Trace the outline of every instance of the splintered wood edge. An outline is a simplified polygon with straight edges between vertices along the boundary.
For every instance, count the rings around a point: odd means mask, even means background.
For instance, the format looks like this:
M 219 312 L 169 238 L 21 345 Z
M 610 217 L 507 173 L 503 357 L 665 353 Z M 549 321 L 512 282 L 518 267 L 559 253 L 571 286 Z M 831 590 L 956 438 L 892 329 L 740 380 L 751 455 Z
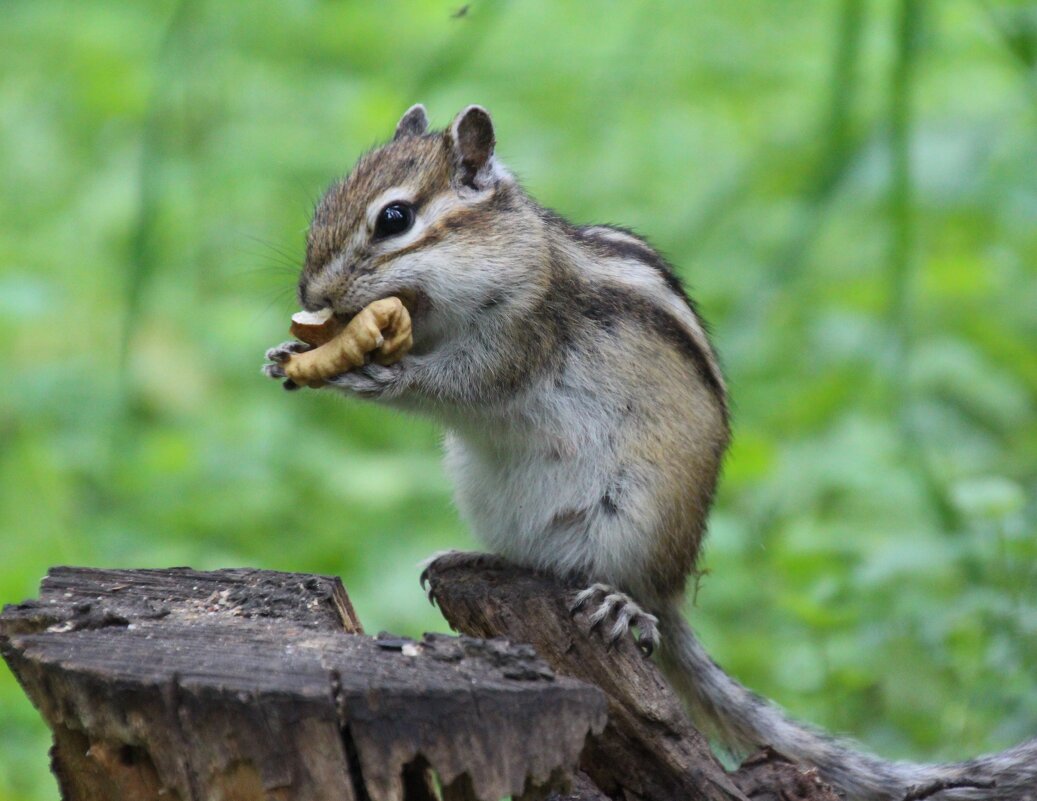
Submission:
M 773 749 L 767 748 L 747 757 L 732 777 L 745 794 L 754 801 L 786 801 L 791 798 L 800 801 L 841 801 L 833 789 L 822 781 L 816 769 L 803 769 Z

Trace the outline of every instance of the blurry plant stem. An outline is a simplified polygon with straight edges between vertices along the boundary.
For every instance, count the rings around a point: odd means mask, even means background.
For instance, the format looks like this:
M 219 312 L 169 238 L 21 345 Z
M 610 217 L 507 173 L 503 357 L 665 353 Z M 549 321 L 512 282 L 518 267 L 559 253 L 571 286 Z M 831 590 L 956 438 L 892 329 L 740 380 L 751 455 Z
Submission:
M 822 127 L 825 137 L 826 146 L 803 196 L 803 202 L 806 207 L 800 217 L 801 223 L 773 261 L 773 267 L 769 274 L 776 284 L 784 282 L 802 265 L 806 252 L 822 226 L 834 195 L 846 174 L 856 148 L 851 129 L 850 118 L 858 90 L 857 66 L 864 19 L 864 0 L 843 0 L 838 22 L 838 38 L 831 78 L 827 117 Z
M 170 54 L 175 48 L 189 19 L 194 0 L 179 0 L 172 12 L 164 30 L 152 70 L 153 82 L 148 106 L 142 126 L 138 174 L 138 194 L 137 215 L 129 248 L 126 279 L 124 287 L 124 313 L 120 344 L 120 371 L 125 391 L 130 344 L 140 313 L 144 289 L 155 268 L 154 234 L 157 214 L 161 164 L 161 127 L 159 123 L 162 114 L 163 96 L 163 80 Z
M 171 12 L 162 35 L 152 69 L 152 86 L 147 109 L 142 123 L 137 180 L 137 211 L 125 263 L 122 325 L 119 337 L 119 357 L 117 379 L 116 404 L 108 464 L 110 469 L 116 469 L 116 461 L 131 434 L 129 425 L 132 421 L 132 386 L 130 374 L 130 360 L 133 338 L 140 318 L 145 290 L 155 271 L 157 258 L 155 245 L 156 223 L 158 215 L 162 161 L 162 117 L 164 93 L 163 77 L 171 72 L 171 55 L 181 40 L 196 0 L 179 0 Z
M 1031 101 L 1037 110 L 1037 13 L 1028 5 L 1015 9 L 996 10 L 989 0 L 978 0 L 1009 54 L 1018 67 Z M 1006 18 L 1011 18 L 1011 23 Z
M 911 363 L 913 352 L 912 306 L 915 227 L 914 220 L 911 153 L 912 95 L 923 10 L 923 0 L 900 0 L 895 31 L 896 53 L 891 77 L 889 107 L 891 173 L 888 203 L 890 226 L 890 241 L 888 258 L 889 310 L 889 327 L 892 347 L 891 394 L 906 457 L 923 482 L 926 492 L 943 529 L 948 532 L 960 529 L 961 521 L 947 495 L 945 487 L 932 470 L 926 455 L 923 439 L 917 427 L 912 410 Z
M 843 0 L 836 22 L 836 43 L 828 87 L 828 97 L 818 124 L 816 138 L 826 143 L 799 195 L 802 210 L 789 235 L 771 259 L 771 267 L 764 272 L 764 284 L 740 300 L 730 317 L 729 326 L 736 330 L 746 330 L 764 323 L 768 318 L 768 312 L 780 296 L 788 293 L 805 259 L 806 253 L 822 228 L 832 204 L 833 199 L 870 132 L 854 132 L 852 114 L 859 87 L 860 44 L 865 20 L 865 0 Z M 691 233 L 684 248 L 690 253 L 708 239 L 708 232 L 717 230 L 722 220 L 737 207 L 756 181 L 756 174 L 763 174 L 776 157 L 774 146 L 767 146 L 753 164 L 706 204 L 707 211 L 691 228 Z
M 762 285 L 741 299 L 731 314 L 729 326 L 736 331 L 752 331 L 765 323 L 768 311 L 783 293 L 787 293 L 807 250 L 821 228 L 825 216 L 831 207 L 831 201 L 867 136 L 852 131 L 851 116 L 858 92 L 861 45 L 865 16 L 865 0 L 843 0 L 835 25 L 836 43 L 828 86 L 828 95 L 817 123 L 818 137 L 825 143 L 800 196 L 806 209 L 798 224 L 772 261 L 772 268 L 764 273 Z M 767 146 L 744 173 L 709 205 L 693 229 L 693 239 L 683 246 L 690 253 L 706 238 L 736 206 L 756 181 L 758 175 L 765 175 L 775 159 L 775 147 Z M 780 530 L 772 518 L 773 510 L 767 509 L 756 521 L 763 554 L 769 536 Z

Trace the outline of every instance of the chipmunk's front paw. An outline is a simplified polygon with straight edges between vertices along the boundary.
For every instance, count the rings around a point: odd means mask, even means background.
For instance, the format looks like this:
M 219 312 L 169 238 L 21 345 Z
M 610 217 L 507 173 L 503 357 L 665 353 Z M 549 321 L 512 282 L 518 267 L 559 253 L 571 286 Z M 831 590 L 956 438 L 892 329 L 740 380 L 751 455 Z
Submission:
M 287 361 L 292 355 L 305 352 L 311 350 L 314 346 L 298 340 L 291 340 L 269 349 L 265 353 L 265 358 L 270 362 L 277 364 L 282 364 Z
M 392 394 L 401 387 L 405 369 L 401 361 L 390 365 L 381 365 L 374 362 L 327 379 L 327 384 L 353 393 L 366 398 L 376 398 Z
M 635 640 L 641 649 L 649 656 L 659 644 L 658 618 L 644 610 L 629 596 L 604 584 L 597 583 L 577 594 L 569 611 L 574 614 L 589 605 L 597 607 L 587 616 L 591 631 L 595 630 L 607 622 L 612 622 L 604 638 L 612 645 L 634 628 L 637 632 Z
M 284 342 L 266 351 L 265 358 L 269 362 L 262 367 L 263 374 L 275 380 L 284 380 L 284 388 L 290 390 L 299 388 L 296 384 L 287 378 L 284 366 L 292 355 L 305 352 L 311 350 L 313 346 L 297 340 Z
M 419 580 L 421 586 L 431 604 L 436 606 L 436 599 L 435 595 L 437 575 L 450 569 L 460 567 L 472 569 L 487 568 L 502 568 L 510 564 L 504 559 L 496 555 L 479 552 L 452 550 L 438 552 L 424 560 L 419 565 L 422 569 Z

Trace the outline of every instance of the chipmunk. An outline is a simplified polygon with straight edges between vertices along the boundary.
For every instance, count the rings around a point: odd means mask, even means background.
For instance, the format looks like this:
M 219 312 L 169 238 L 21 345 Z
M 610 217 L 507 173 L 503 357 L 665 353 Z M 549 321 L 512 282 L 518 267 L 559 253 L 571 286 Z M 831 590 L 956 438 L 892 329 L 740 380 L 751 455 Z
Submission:
M 489 113 L 476 105 L 464 109 L 444 132 L 430 131 L 423 105 L 407 110 L 389 143 L 363 156 L 348 176 L 328 190 L 315 210 L 298 288 L 300 303 L 309 312 L 329 308 L 343 321 L 374 300 L 398 295 L 412 314 L 414 349 L 389 367 L 373 363 L 328 379 L 329 388 L 431 417 L 446 428 L 446 465 L 455 482 L 457 505 L 477 536 L 495 555 L 582 584 L 574 606 L 597 605 L 590 620 L 609 623 L 607 637 L 618 638 L 633 629 L 647 651 L 658 645 L 661 666 L 688 703 L 696 722 L 736 752 L 767 745 L 818 771 L 843 797 L 857 801 L 901 800 L 912 786 L 949 787 L 965 782 L 972 788 L 942 790 L 939 799 L 1037 799 L 1037 740 L 973 762 L 938 766 L 886 762 L 787 717 L 778 707 L 746 690 L 711 660 L 680 613 L 686 582 L 695 569 L 722 461 L 730 437 L 726 385 L 705 325 L 672 268 L 647 242 L 621 227 L 575 225 L 534 201 L 495 156 L 495 132 Z M 283 380 L 285 361 L 310 346 L 290 341 L 267 351 L 266 375 Z M 975 786 L 996 780 L 996 790 Z

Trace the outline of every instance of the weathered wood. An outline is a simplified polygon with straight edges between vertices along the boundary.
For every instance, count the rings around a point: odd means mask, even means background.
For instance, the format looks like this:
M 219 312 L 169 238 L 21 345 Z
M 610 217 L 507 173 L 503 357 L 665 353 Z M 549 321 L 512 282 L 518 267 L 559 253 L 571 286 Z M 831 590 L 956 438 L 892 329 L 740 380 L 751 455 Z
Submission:
M 581 771 L 576 775 L 568 792 L 560 793 L 555 793 L 549 796 L 548 801 L 609 801 L 608 797 L 594 784 L 586 774 Z
M 822 781 L 816 769 L 803 770 L 788 759 L 771 749 L 765 749 L 746 758 L 732 777 L 744 794 L 753 801 L 841 801 L 835 792 Z
M 40 598 L 5 607 L 0 622 L 0 635 L 7 636 L 23 632 L 37 632 L 56 625 L 66 630 L 94 629 L 160 619 L 175 612 L 182 624 L 197 620 L 228 622 L 220 613 L 243 619 L 273 620 L 332 631 L 363 633 L 362 626 L 339 579 L 325 576 L 244 569 L 229 569 L 205 572 L 184 568 L 137 570 L 53 567 L 42 581 Z
M 603 733 L 591 738 L 581 761 L 581 768 L 608 797 L 628 799 L 707 801 L 784 798 L 806 801 L 835 801 L 834 793 L 792 765 L 747 760 L 745 773 L 727 774 L 715 758 L 703 736 L 693 727 L 681 704 L 652 661 L 642 653 L 628 636 L 609 648 L 599 636 L 588 635 L 588 612 L 569 614 L 574 590 L 557 581 L 479 553 L 466 558 L 453 555 L 432 563 L 427 571 L 431 594 L 454 630 L 478 637 L 504 636 L 513 641 L 528 642 L 558 672 L 602 687 L 608 699 L 609 721 Z
M 337 578 L 252 571 L 104 571 L 57 568 L 44 580 L 39 600 L 6 608 L 0 618 L 0 650 L 54 733 L 53 766 L 67 801 L 313 799 L 369 801 L 435 798 L 429 771 L 435 772 L 447 798 L 496 799 L 507 795 L 535 797 L 562 783 L 575 767 L 587 734 L 604 728 L 605 702 L 598 689 L 554 674 L 528 646 L 431 635 L 421 641 L 355 636 L 362 629 Z
M 834 801 L 835 796 L 816 779 L 770 751 L 753 756 L 735 774 L 725 775 L 650 661 L 627 639 L 610 649 L 586 631 L 586 616 L 569 617 L 569 588 L 485 556 L 431 571 L 434 592 L 454 626 L 480 636 L 501 634 L 533 642 L 559 673 L 588 679 L 606 690 L 610 719 L 605 727 L 605 696 L 588 685 L 555 676 L 530 648 L 501 641 L 428 635 L 421 641 L 385 636 L 374 639 L 348 634 L 363 630 L 337 578 L 243 570 L 200 573 L 186 569 L 127 571 L 56 568 L 44 579 L 39 600 L 6 608 L 0 618 L 0 650 L 54 731 L 53 765 L 64 797 L 70 801 L 310 799 L 444 801 L 539 797 L 568 778 L 592 732 L 570 791 L 549 796 L 554 801 L 701 799 Z

